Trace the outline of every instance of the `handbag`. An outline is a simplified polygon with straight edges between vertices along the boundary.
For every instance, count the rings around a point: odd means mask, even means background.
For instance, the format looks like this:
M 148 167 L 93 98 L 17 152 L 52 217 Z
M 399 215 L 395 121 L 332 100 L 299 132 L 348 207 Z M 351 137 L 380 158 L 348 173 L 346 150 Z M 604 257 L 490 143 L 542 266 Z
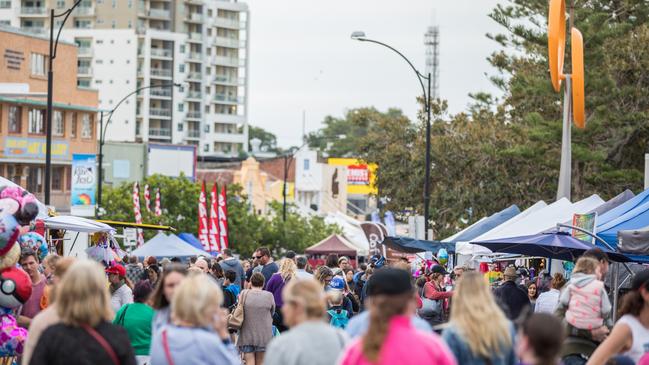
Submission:
M 232 313 L 228 317 L 228 328 L 237 330 L 241 328 L 244 320 L 244 306 L 249 290 L 244 290 L 241 295 L 241 299 Z
M 82 325 L 82 328 L 92 336 L 101 346 L 106 352 L 109 356 L 114 364 L 115 365 L 122 365 L 115 351 L 114 350 L 104 337 L 103 337 L 94 329 L 88 325 Z
M 422 300 L 422 307 L 418 311 L 419 316 L 426 319 L 441 319 L 443 311 L 442 304 L 442 300 L 433 300 L 425 297 L 424 294 L 425 291 L 423 287 L 420 292 L 420 296 Z

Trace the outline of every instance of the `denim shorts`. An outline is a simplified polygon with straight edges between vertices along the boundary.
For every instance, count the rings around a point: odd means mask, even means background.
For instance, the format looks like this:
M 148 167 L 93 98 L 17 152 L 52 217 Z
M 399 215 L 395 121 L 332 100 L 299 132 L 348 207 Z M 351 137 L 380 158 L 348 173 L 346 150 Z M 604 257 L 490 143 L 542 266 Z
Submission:
M 239 348 L 240 352 L 244 353 L 248 353 L 265 352 L 265 347 L 261 346 L 243 345 L 245 346 L 239 346 Z

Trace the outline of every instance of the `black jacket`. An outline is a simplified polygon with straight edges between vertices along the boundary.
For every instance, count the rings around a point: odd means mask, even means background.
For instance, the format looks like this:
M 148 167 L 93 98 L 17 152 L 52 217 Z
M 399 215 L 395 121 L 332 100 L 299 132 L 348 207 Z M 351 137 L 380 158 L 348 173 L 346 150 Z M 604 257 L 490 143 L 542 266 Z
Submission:
M 495 289 L 494 294 L 498 303 L 508 319 L 513 320 L 517 319 L 524 308 L 529 308 L 531 305 L 526 291 L 521 288 L 512 281 L 506 281 L 499 287 Z

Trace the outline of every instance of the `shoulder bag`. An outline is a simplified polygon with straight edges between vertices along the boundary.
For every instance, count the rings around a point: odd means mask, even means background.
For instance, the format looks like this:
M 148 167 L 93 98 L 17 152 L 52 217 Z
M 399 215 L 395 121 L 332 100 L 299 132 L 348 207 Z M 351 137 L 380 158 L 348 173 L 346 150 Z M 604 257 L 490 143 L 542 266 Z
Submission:
M 169 365 L 174 365 L 174 362 L 172 356 L 171 358 L 171 353 L 169 348 L 167 336 L 167 331 L 165 328 L 162 333 L 162 339 L 165 356 Z
M 244 306 L 249 290 L 244 290 L 241 294 L 241 298 L 239 302 L 234 310 L 228 317 L 228 328 L 237 330 L 241 328 L 244 320 Z
M 95 339 L 106 352 L 109 356 L 114 364 L 115 365 L 120 365 L 121 363 L 115 351 L 114 350 L 104 337 L 91 327 L 86 324 L 81 327 Z
M 425 286 L 420 290 L 420 295 L 422 302 L 422 307 L 418 311 L 419 316 L 425 319 L 432 319 L 441 318 L 443 311 L 442 304 L 442 300 L 433 300 L 425 297 Z

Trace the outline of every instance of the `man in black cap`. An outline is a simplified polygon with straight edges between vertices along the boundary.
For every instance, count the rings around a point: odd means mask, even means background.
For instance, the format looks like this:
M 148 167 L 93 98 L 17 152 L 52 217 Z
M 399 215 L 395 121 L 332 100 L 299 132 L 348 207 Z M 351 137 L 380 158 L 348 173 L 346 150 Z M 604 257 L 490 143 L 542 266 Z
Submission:
M 532 308 L 526 291 L 516 284 L 517 274 L 516 269 L 510 266 L 505 269 L 503 276 L 505 281 L 502 285 L 494 290 L 494 294 L 498 303 L 509 320 L 516 320 L 519 316 L 524 308 Z
M 412 326 L 422 331 L 432 332 L 432 328 L 427 322 L 416 316 L 417 300 L 410 274 L 404 270 L 386 267 L 375 271 L 366 284 L 368 300 L 369 301 L 378 296 L 391 296 L 400 295 L 409 292 L 413 292 L 410 309 Z M 353 317 L 346 328 L 347 333 L 353 338 L 361 336 L 367 332 L 370 322 L 370 315 L 369 311 L 365 311 Z

